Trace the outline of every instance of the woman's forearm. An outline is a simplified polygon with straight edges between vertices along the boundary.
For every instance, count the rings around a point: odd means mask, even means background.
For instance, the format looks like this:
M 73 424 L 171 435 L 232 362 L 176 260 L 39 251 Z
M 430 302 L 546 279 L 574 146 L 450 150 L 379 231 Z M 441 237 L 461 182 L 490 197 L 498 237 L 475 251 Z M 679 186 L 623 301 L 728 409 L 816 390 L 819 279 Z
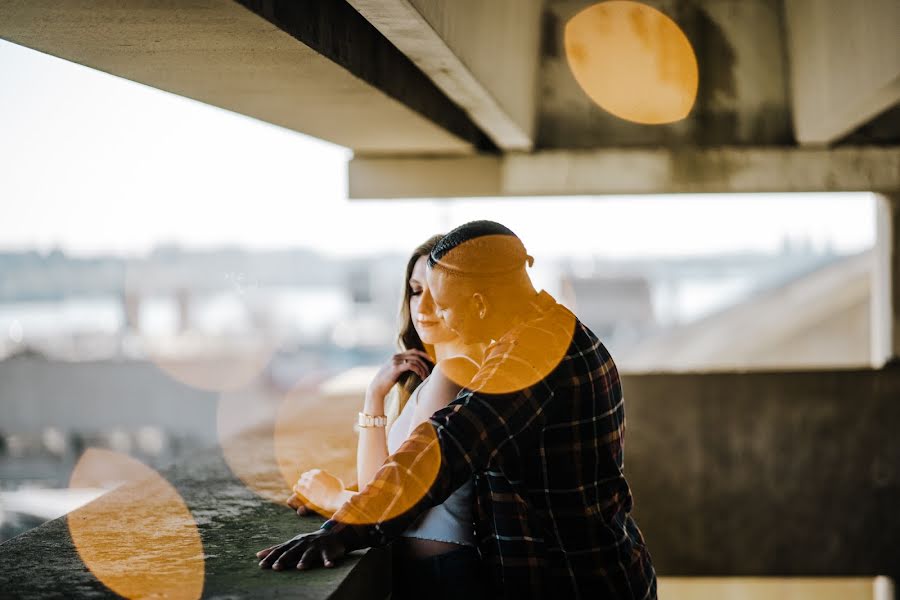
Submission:
M 385 427 L 360 427 L 357 451 L 357 474 L 359 491 L 364 489 L 371 481 L 376 473 L 388 456 Z M 384 394 L 367 391 L 364 407 L 364 413 L 372 415 L 384 415 Z

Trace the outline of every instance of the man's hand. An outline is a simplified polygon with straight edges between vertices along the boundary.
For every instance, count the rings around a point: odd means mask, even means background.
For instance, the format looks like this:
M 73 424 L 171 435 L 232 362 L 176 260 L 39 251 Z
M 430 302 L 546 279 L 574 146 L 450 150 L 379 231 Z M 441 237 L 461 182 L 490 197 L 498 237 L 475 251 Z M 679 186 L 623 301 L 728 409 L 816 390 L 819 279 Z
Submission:
M 346 549 L 343 543 L 339 540 L 336 532 L 321 529 L 314 532 L 297 536 L 286 542 L 264 549 L 255 555 L 262 560 L 259 564 L 261 568 L 269 568 L 276 570 L 296 569 L 303 570 L 322 566 L 329 568 L 335 566 L 335 562 L 346 554 Z

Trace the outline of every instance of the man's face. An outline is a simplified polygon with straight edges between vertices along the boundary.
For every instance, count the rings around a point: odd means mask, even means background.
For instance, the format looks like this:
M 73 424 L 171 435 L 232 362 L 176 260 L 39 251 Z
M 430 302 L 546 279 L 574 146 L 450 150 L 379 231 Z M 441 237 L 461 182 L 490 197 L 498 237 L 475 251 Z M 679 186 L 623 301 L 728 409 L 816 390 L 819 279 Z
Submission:
M 429 297 L 427 301 L 433 302 L 436 313 L 446 326 L 457 334 L 466 344 L 491 341 L 485 329 L 478 313 L 481 307 L 475 294 L 464 288 L 458 278 L 449 277 L 442 269 L 428 267 L 426 274 L 428 283 Z

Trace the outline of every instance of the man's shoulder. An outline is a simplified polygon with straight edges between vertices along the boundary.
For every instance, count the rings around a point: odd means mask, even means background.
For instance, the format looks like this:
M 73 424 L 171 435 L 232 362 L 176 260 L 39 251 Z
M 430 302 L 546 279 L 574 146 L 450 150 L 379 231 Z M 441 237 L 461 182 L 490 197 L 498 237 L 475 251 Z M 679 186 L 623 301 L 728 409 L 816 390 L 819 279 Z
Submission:
M 475 361 L 468 357 L 464 356 L 454 356 L 441 360 L 436 364 L 432 373 L 432 377 L 434 385 L 445 389 L 458 389 L 467 385 L 479 371 L 480 367 Z
M 486 358 L 497 358 L 531 352 L 536 349 L 546 353 L 551 349 L 560 357 L 570 352 L 580 352 L 587 346 L 593 346 L 598 340 L 594 334 L 574 313 L 564 306 L 556 302 L 548 294 L 541 306 L 542 310 L 532 318 L 518 324 L 487 349 Z
M 555 301 L 545 303 L 542 310 L 533 318 L 520 323 L 487 349 L 482 369 L 476 379 L 477 383 L 482 384 L 487 380 L 504 381 L 506 386 L 522 389 L 557 376 L 565 376 L 565 372 L 571 372 L 569 378 L 578 377 L 578 369 L 592 368 L 600 362 L 612 361 L 610 357 L 594 334 L 569 310 Z

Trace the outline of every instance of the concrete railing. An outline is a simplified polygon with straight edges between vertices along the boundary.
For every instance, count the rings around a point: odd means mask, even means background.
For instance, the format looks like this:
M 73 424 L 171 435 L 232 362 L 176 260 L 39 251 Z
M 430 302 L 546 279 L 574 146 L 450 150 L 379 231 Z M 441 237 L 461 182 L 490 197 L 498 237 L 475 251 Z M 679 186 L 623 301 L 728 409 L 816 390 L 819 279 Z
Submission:
M 805 372 L 673 374 L 633 374 L 624 376 L 628 420 L 626 438 L 626 473 L 634 491 L 636 518 L 650 546 L 665 598 L 726 598 L 765 597 L 780 584 L 779 598 L 829 597 L 829 593 L 844 594 L 841 598 L 886 598 L 900 574 L 900 523 L 895 514 L 900 502 L 900 435 L 900 367 L 880 370 Z M 263 597 L 287 594 L 310 598 L 343 597 L 384 598 L 390 586 L 389 553 L 382 551 L 357 554 L 336 568 L 305 573 L 273 573 L 258 570 L 253 551 L 319 525 L 320 519 L 300 519 L 286 507 L 263 499 L 235 476 L 219 450 L 199 454 L 164 473 L 195 519 L 203 545 L 204 597 Z M 84 565 L 63 518 L 43 525 L 0 546 L 0 591 L 21 597 L 113 594 Z M 345 398 L 332 397 L 310 414 L 326 414 L 342 433 L 338 446 L 349 443 L 351 417 L 360 400 L 350 394 Z M 320 441 L 309 441 L 307 448 L 321 447 Z

